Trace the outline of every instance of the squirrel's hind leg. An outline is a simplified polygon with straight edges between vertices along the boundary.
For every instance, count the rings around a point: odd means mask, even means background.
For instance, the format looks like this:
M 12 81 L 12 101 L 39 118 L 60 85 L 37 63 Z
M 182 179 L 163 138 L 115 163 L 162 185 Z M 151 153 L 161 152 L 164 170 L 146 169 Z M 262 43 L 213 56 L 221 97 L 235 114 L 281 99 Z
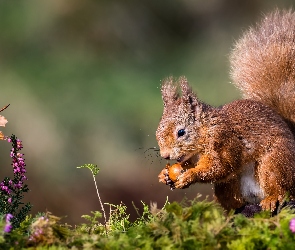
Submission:
M 288 194 L 292 196 L 294 193 L 294 189 L 295 181 L 294 172 L 295 162 L 292 155 L 288 150 L 284 151 L 277 148 L 275 148 L 262 158 L 258 166 L 257 173 L 259 184 L 262 189 L 264 193 L 264 197 L 260 204 L 263 210 L 268 210 L 275 211 L 278 201 L 280 204 L 285 199 Z

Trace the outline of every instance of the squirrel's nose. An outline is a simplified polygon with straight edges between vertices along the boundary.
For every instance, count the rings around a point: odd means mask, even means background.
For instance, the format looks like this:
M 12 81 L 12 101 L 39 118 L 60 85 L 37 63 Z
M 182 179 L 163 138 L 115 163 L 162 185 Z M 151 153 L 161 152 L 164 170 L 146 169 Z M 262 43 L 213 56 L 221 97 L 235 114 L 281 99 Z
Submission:
M 169 152 L 161 152 L 161 157 L 163 157 L 165 159 L 169 160 L 170 159 L 170 155 Z

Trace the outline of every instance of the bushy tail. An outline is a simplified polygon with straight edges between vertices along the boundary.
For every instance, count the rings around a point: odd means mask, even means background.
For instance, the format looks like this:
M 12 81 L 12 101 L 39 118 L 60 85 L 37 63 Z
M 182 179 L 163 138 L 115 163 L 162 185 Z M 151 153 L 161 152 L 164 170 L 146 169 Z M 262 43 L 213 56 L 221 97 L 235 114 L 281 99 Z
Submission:
M 295 135 L 295 14 L 292 10 L 284 11 L 276 10 L 270 14 L 265 16 L 261 23 L 255 27 L 248 30 L 236 43 L 233 49 L 230 57 L 231 67 L 231 75 L 233 82 L 242 92 L 245 98 L 255 99 L 260 101 L 274 109 L 287 121 Z

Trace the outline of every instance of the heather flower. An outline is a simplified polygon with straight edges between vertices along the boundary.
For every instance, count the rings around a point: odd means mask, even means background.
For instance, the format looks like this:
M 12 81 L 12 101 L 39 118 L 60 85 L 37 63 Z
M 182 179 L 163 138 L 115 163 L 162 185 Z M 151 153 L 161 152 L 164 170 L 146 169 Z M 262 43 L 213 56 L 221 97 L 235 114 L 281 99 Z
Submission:
M 5 183 L 3 182 L 0 183 L 0 188 L 3 192 L 5 194 L 9 195 L 11 192 L 11 188 L 10 190 L 9 186 L 5 185 Z
M 290 229 L 292 233 L 295 233 L 295 218 L 292 218 L 290 221 L 289 225 L 289 229 Z
M 16 144 L 18 150 L 22 149 L 23 148 L 22 141 L 19 139 L 17 139 L 16 142 L 17 146 Z
M 11 232 L 12 228 L 12 225 L 10 221 L 13 217 L 13 215 L 11 214 L 7 214 L 6 217 L 6 224 L 4 228 L 4 232 L 7 233 Z
M 12 228 L 12 225 L 9 223 L 7 223 L 4 228 L 4 232 L 7 233 L 11 232 Z
M 7 223 L 10 222 L 10 221 L 13 217 L 13 215 L 11 214 L 7 214 L 6 217 L 6 221 Z
M 3 214 L 11 214 L 7 218 L 7 222 L 5 228 L 5 232 L 9 232 L 13 228 L 17 228 L 20 224 L 25 218 L 31 207 L 32 206 L 28 203 L 21 207 L 22 203 L 21 200 L 23 197 L 23 193 L 29 191 L 28 187 L 24 182 L 28 178 L 25 176 L 26 172 L 26 166 L 24 156 L 25 155 L 19 152 L 23 147 L 22 142 L 19 138 L 18 140 L 14 134 L 10 137 L 4 137 L 8 142 L 12 143 L 12 148 L 10 152 L 10 156 L 12 160 L 13 176 L 12 180 L 6 176 L 0 184 L 0 212 Z M 11 222 L 10 221 L 12 214 L 15 216 Z
M 21 189 L 23 186 L 23 181 L 28 179 L 26 178 L 27 177 L 23 174 L 27 172 L 26 171 L 25 167 L 26 165 L 23 156 L 25 155 L 24 154 L 17 152 L 23 148 L 22 141 L 19 139 L 15 139 L 17 138 L 13 136 L 7 139 L 8 142 L 12 142 L 13 146 L 11 150 L 10 156 L 12 159 L 13 172 L 17 177 L 15 182 L 14 183 L 14 188 L 19 189 Z M 11 186 L 13 185 L 11 184 L 10 184 Z

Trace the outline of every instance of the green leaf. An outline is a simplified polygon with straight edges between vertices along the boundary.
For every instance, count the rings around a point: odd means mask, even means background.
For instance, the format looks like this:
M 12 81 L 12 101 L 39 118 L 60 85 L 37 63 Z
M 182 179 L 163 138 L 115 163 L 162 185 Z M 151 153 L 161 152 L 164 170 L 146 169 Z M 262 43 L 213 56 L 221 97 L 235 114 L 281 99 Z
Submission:
M 91 171 L 93 176 L 96 176 L 100 170 L 97 165 L 93 164 L 85 164 L 76 168 L 87 168 Z

